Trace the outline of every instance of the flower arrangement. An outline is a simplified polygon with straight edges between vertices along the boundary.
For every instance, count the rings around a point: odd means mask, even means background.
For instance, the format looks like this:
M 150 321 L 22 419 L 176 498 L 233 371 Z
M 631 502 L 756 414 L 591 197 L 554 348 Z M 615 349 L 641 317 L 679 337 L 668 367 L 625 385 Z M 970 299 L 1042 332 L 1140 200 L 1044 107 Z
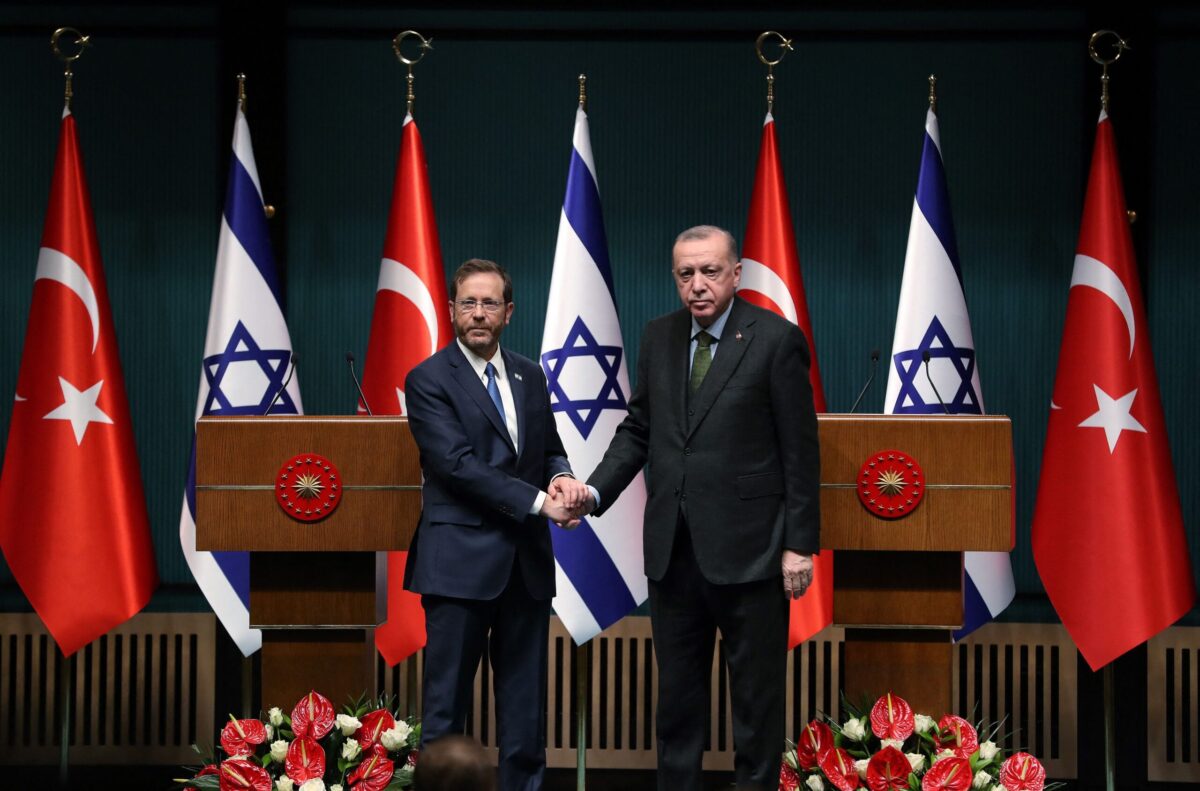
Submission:
M 1045 767 L 1033 756 L 1022 751 L 1006 758 L 993 740 L 1001 726 L 977 728 L 964 719 L 947 713 L 939 720 L 914 712 L 905 700 L 889 692 L 878 700 L 867 715 L 852 710 L 853 716 L 842 724 L 815 720 L 806 725 L 796 743 L 784 753 L 779 785 L 780 791 L 852 791 L 859 788 L 880 791 L 1044 791 L 1059 787 L 1062 783 L 1045 784 Z
M 215 791 L 394 791 L 411 787 L 420 736 L 420 725 L 393 713 L 384 699 L 368 703 L 364 698 L 350 703 L 337 715 L 328 699 L 313 690 L 298 701 L 289 716 L 272 707 L 262 719 L 238 719 L 232 716 L 219 735 L 221 758 L 211 754 L 192 778 L 176 780 L 185 787 Z

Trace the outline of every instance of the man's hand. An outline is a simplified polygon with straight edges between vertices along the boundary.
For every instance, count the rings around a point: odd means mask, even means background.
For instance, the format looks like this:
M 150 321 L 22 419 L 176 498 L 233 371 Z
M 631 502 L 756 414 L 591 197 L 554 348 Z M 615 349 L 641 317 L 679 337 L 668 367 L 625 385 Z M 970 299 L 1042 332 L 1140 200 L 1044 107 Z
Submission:
M 549 519 L 557 524 L 561 529 L 573 529 L 581 523 L 573 509 L 567 508 L 560 492 L 552 484 L 547 496 L 544 501 L 540 510 L 540 515 Z
M 784 592 L 787 599 L 797 599 L 804 595 L 812 582 L 814 565 L 812 555 L 803 555 L 788 549 L 784 549 L 782 555 L 782 571 Z
M 551 498 L 557 497 L 561 499 L 564 506 L 571 511 L 573 516 L 579 516 L 588 513 L 592 510 L 590 491 L 585 483 L 567 475 L 559 475 L 550 482 L 548 493 Z

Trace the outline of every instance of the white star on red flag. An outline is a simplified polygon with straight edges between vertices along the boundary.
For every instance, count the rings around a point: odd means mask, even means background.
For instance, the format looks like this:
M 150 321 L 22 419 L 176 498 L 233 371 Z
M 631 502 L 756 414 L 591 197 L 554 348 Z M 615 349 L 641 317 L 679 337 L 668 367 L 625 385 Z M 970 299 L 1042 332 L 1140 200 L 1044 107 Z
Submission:
M 103 384 L 103 380 L 97 382 L 86 390 L 81 391 L 63 377 L 58 376 L 64 400 L 62 404 L 43 417 L 47 420 L 65 420 L 70 421 L 77 445 L 81 445 L 88 425 L 92 422 L 112 425 L 113 420 L 96 405 Z
M 1098 411 L 1080 423 L 1078 427 L 1102 428 L 1105 433 L 1110 452 L 1114 452 L 1122 431 L 1128 430 L 1146 433 L 1146 428 L 1132 416 L 1130 411 L 1137 392 L 1136 388 L 1120 398 L 1114 399 L 1098 386 L 1094 385 Z

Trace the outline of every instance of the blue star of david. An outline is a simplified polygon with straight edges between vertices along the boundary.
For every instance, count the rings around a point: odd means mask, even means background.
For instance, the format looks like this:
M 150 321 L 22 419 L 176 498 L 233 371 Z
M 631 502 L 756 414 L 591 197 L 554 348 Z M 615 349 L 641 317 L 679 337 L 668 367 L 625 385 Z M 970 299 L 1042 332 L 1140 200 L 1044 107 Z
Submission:
M 210 390 L 203 409 L 204 415 L 263 415 L 272 400 L 283 384 L 292 352 L 285 349 L 261 349 L 244 325 L 239 321 L 231 334 L 224 351 L 203 359 L 203 370 Z M 245 406 L 234 406 L 221 388 L 222 382 L 232 362 L 256 362 L 268 381 L 259 403 Z M 272 410 L 272 414 L 280 413 L 297 414 L 297 408 L 286 389 Z
M 931 359 L 944 358 L 950 360 L 960 377 L 958 389 L 947 405 L 951 413 L 964 413 L 981 414 L 980 401 L 972 383 L 975 366 L 975 351 L 966 347 L 956 347 L 940 321 L 935 314 L 918 348 L 897 353 L 893 357 L 895 366 L 900 379 L 900 389 L 892 413 L 930 414 L 943 412 L 942 405 L 936 402 L 926 403 L 920 395 L 916 382 L 917 375 L 921 372 L 924 352 L 928 351 Z
M 607 409 L 627 410 L 627 403 L 618 381 L 618 376 L 623 350 L 620 346 L 600 346 L 581 318 L 577 317 L 561 348 L 542 353 L 541 362 L 547 377 L 547 385 L 553 411 L 566 413 L 582 436 L 586 440 L 602 412 Z M 598 394 L 592 398 L 571 400 L 559 382 L 569 358 L 590 358 L 595 360 L 605 375 L 605 380 Z

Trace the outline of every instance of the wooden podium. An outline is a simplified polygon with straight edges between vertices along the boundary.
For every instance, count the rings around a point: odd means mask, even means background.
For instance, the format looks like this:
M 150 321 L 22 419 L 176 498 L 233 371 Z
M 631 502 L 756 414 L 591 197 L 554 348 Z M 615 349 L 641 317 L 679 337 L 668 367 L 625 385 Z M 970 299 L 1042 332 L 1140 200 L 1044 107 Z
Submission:
M 375 693 L 373 632 L 384 612 L 376 592 L 376 552 L 407 549 L 419 518 L 421 477 L 418 452 L 404 417 L 273 416 L 269 417 L 204 417 L 196 428 L 196 546 L 199 551 L 250 551 L 250 624 L 263 630 L 261 705 L 287 709 L 312 688 L 340 707 L 349 697 Z M 284 464 L 301 454 L 316 454 L 328 460 L 339 475 L 321 490 L 327 495 L 334 485 L 341 492 L 338 507 L 318 521 L 298 521 L 288 515 L 276 500 Z
M 848 700 L 857 706 L 891 690 L 905 698 L 916 710 L 935 717 L 951 711 L 952 631 L 962 626 L 963 600 L 962 551 L 1011 551 L 1013 544 L 1014 505 L 1011 424 L 1007 417 L 964 415 L 826 415 L 819 416 L 821 468 L 822 549 L 835 550 L 833 623 L 846 627 L 842 685 Z M 884 519 L 868 511 L 858 496 L 864 462 L 884 450 L 909 455 L 923 470 L 924 497 L 914 510 L 898 518 Z

